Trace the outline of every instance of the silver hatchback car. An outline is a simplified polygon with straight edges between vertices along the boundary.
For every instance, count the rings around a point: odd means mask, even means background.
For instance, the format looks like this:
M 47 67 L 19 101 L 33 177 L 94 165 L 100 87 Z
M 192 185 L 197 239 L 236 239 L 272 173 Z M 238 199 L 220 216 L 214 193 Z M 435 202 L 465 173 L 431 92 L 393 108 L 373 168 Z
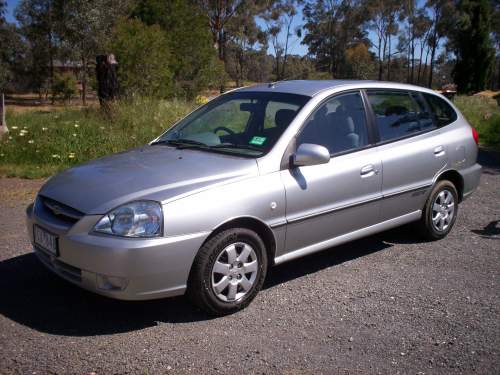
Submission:
M 63 278 L 81 287 L 112 298 L 131 300 L 160 298 L 187 293 L 193 302 L 211 314 L 220 315 L 231 313 L 248 305 L 262 287 L 268 267 L 414 221 L 424 237 L 433 240 L 445 237 L 454 225 L 460 202 L 471 194 L 479 183 L 481 168 L 476 162 L 478 147 L 477 133 L 447 99 L 430 90 L 410 85 L 365 81 L 285 81 L 239 89 L 220 96 L 194 111 L 148 145 L 99 159 L 67 170 L 51 178 L 41 189 L 34 203 L 27 210 L 27 229 L 36 254 L 47 267 Z

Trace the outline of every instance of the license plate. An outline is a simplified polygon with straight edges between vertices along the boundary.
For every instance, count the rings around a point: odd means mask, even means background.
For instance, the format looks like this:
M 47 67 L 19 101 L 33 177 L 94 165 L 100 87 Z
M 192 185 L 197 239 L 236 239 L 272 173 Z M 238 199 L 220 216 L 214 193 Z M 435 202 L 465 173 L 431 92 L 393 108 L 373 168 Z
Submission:
M 58 256 L 57 236 L 56 236 L 49 232 L 36 225 L 34 227 L 34 241 L 36 245 L 40 246 L 40 247 L 56 256 Z

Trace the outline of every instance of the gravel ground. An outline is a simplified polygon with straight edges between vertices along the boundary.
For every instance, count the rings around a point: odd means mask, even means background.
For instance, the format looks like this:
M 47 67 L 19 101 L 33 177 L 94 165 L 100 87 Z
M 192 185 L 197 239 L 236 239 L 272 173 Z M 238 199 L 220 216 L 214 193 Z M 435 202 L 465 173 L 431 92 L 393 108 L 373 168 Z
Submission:
M 500 162 L 497 155 L 483 153 L 480 160 L 486 165 L 479 190 L 460 206 L 459 219 L 447 239 L 431 243 L 420 242 L 409 227 L 399 228 L 271 269 L 264 288 L 248 309 L 231 316 L 213 319 L 196 310 L 183 298 L 143 302 L 120 302 L 91 294 L 61 280 L 44 269 L 31 252 L 24 228 L 24 209 L 42 182 L 0 178 L 0 373 L 44 374 L 51 373 L 103 374 L 120 373 L 193 373 L 374 374 L 500 374 L 500 297 L 498 280 L 500 268 Z

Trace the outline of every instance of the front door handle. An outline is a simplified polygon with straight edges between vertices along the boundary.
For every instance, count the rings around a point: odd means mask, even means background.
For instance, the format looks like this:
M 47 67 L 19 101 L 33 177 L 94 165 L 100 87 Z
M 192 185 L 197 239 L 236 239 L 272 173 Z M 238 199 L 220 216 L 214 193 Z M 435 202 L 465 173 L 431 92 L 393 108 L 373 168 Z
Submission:
M 438 146 L 436 147 L 435 147 L 434 151 L 434 155 L 437 157 L 443 156 L 445 154 L 445 150 L 443 146 Z
M 372 176 L 377 174 L 380 172 L 371 164 L 370 164 L 363 167 L 360 172 L 361 177 L 364 178 Z

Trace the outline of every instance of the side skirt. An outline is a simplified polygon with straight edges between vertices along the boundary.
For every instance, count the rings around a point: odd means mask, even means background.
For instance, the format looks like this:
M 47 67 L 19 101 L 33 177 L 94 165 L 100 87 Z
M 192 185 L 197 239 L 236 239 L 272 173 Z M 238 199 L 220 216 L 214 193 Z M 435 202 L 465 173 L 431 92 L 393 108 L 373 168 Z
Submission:
M 274 261 L 276 265 L 317 252 L 348 242 L 364 237 L 380 232 L 420 219 L 422 211 L 418 210 L 371 226 L 370 226 L 339 236 L 317 243 L 310 245 L 276 257 Z

